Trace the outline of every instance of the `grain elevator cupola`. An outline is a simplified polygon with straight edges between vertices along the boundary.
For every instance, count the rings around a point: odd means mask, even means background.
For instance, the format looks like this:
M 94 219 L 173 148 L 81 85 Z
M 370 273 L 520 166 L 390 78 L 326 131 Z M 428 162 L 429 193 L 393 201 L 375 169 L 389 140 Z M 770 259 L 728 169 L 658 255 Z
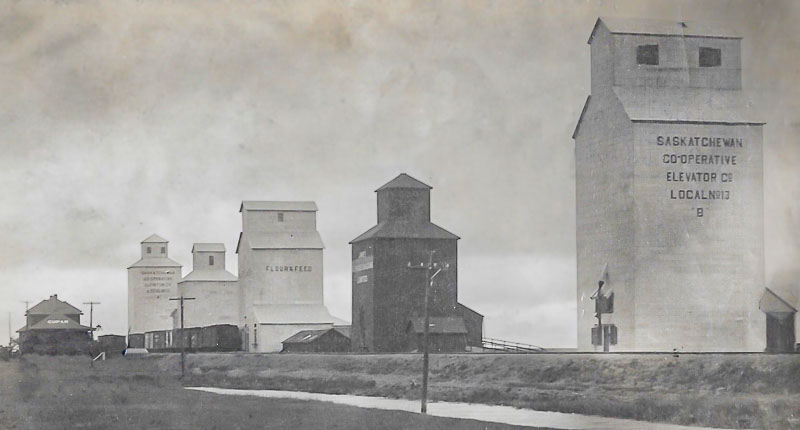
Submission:
M 376 190 L 377 196 L 378 223 L 390 221 L 423 222 L 430 222 L 430 191 L 432 187 L 417 180 L 406 174 L 402 173 L 394 179 Z

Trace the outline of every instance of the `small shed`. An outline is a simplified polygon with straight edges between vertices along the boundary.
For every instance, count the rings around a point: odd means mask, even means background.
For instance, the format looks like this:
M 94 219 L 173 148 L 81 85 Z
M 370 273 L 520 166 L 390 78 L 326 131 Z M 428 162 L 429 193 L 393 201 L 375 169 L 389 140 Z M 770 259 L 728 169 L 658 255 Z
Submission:
M 143 332 L 138 334 L 128 334 L 128 348 L 144 348 L 145 343 L 144 338 L 145 336 Z
M 450 317 L 429 317 L 429 331 L 428 336 L 429 352 L 465 352 L 467 344 L 467 330 L 464 323 L 464 318 L 452 316 Z M 425 326 L 423 317 L 417 317 L 409 320 L 406 331 L 407 339 L 407 351 L 423 351 L 424 329 Z
M 484 316 L 476 311 L 466 306 L 459 302 L 457 305 L 457 311 L 463 319 L 467 331 L 466 340 L 468 346 L 477 347 L 483 347 L 483 322 Z
M 766 314 L 766 352 L 778 353 L 795 352 L 795 315 L 798 310 L 783 298 L 767 287 L 759 303 L 759 309 Z
M 101 352 L 105 352 L 107 356 L 123 355 L 122 354 L 127 347 L 125 337 L 126 336 L 110 334 L 108 335 L 102 335 L 98 337 L 97 344 L 97 350 L 93 354 L 98 350 Z
M 300 353 L 339 352 L 350 352 L 350 338 L 344 335 L 341 330 L 330 328 L 331 329 L 307 330 L 303 330 L 288 338 L 282 342 L 283 348 L 281 352 Z

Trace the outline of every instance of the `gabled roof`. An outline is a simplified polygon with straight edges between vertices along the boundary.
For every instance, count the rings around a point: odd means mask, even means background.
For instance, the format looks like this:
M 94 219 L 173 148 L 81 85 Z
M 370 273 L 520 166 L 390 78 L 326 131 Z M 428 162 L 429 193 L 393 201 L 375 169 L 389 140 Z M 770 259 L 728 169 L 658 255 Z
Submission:
M 57 295 L 53 295 L 47 299 L 28 309 L 26 313 L 28 315 L 50 315 L 55 313 L 64 314 L 82 314 L 82 311 L 66 302 L 58 299 Z
M 24 327 L 17 331 L 21 332 L 29 330 L 81 330 L 86 331 L 90 330 L 90 327 L 81 325 L 72 319 L 67 317 L 62 313 L 54 313 L 29 327 Z
M 147 257 L 139 260 L 127 268 L 147 267 L 151 267 L 178 268 L 182 267 L 182 265 L 166 257 Z
M 598 27 L 601 23 L 613 34 L 629 34 L 642 35 L 715 38 L 736 39 L 741 39 L 740 35 L 723 24 L 715 23 L 701 23 L 689 21 L 677 21 L 633 18 L 599 17 L 595 24 L 588 42 L 590 45 Z
M 226 252 L 225 247 L 223 243 L 194 243 L 191 253 L 200 252 Z
M 765 313 L 793 313 L 797 312 L 797 309 L 769 288 L 765 288 L 765 292 L 759 302 L 759 309 Z
M 321 304 L 264 304 L 252 306 L 255 318 L 257 324 L 276 324 L 280 325 L 287 324 L 334 324 L 338 319 L 332 317 L 325 306 Z
M 466 334 L 467 331 L 462 317 L 429 317 L 429 333 L 440 334 Z M 424 333 L 424 318 L 419 317 L 410 319 L 408 325 L 407 330 L 411 330 L 418 334 Z
M 758 119 L 754 108 L 741 91 L 700 88 L 631 87 L 614 86 L 613 90 L 622 104 L 627 115 L 634 122 L 712 123 L 717 124 L 750 125 L 762 125 L 765 123 Z
M 287 212 L 298 211 L 318 211 L 316 203 L 312 201 L 243 201 L 240 207 L 240 213 L 245 210 L 252 211 L 283 211 Z
M 402 173 L 395 178 L 382 186 L 376 190 L 376 192 L 387 189 L 395 189 L 399 188 L 412 189 L 425 189 L 429 190 L 433 188 L 432 187 L 410 176 L 405 173 Z
M 291 343 L 295 344 L 310 343 L 318 339 L 327 332 L 333 329 L 321 329 L 319 330 L 303 330 L 297 333 L 282 341 L 283 344 Z
M 156 234 L 152 234 L 152 235 L 142 241 L 141 243 L 167 243 L 169 242 L 165 239 Z
M 336 329 L 330 328 L 332 329 L 308 330 L 303 330 L 291 336 L 282 342 L 284 344 L 307 344 L 315 341 L 326 335 L 347 338 L 349 338 Z
M 246 236 L 240 235 L 239 243 L 237 246 L 237 254 L 243 242 L 252 249 L 324 249 L 324 245 L 322 241 L 321 237 L 317 231 L 286 231 L 284 232 L 250 233 Z
M 483 319 L 484 315 L 465 305 L 459 302 L 457 304 L 457 308 L 460 309 L 465 310 L 471 313 L 479 316 Z
M 380 238 L 399 238 L 422 239 L 445 239 L 456 240 L 460 239 L 458 236 L 428 221 L 421 222 L 417 221 L 389 220 L 380 223 L 351 241 L 350 244 L 369 239 Z
M 192 281 L 199 282 L 234 282 L 238 280 L 236 276 L 224 269 L 222 270 L 194 270 L 185 276 L 179 283 Z

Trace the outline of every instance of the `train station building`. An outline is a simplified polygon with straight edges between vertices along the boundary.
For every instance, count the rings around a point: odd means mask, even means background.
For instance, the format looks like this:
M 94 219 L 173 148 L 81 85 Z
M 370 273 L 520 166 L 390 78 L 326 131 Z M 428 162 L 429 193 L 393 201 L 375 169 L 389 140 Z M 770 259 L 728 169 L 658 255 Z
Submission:
M 764 351 L 766 324 L 758 303 L 765 289 L 764 258 L 762 130 L 764 123 L 754 111 L 742 90 L 741 39 L 732 29 L 698 23 L 632 19 L 599 18 L 588 41 L 591 52 L 591 90 L 574 132 L 576 169 L 578 348 L 582 351 L 602 350 L 592 335 L 597 322 L 598 285 L 602 280 L 601 298 L 614 297 L 611 312 L 601 314 L 603 324 L 614 328 L 612 351 Z
M 81 316 L 83 312 L 65 301 L 59 300 L 56 294 L 41 302 L 26 311 L 26 326 L 18 329 L 21 353 L 58 354 L 71 354 L 86 353 L 90 352 L 91 338 L 90 333 L 92 328 L 81 324 Z

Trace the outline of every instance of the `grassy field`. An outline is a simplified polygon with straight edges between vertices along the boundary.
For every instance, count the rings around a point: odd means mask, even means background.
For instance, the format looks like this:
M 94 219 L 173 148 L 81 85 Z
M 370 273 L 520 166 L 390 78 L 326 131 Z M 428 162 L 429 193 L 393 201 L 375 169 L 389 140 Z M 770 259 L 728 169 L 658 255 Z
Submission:
M 787 429 L 800 427 L 800 355 L 666 355 L 593 355 L 548 354 L 544 355 L 433 355 L 431 362 L 431 398 L 436 400 L 508 405 L 532 409 L 579 413 L 711 427 Z M 312 355 L 189 354 L 186 385 L 232 388 L 271 389 L 353 394 L 415 399 L 419 394 L 421 356 L 415 355 Z M 177 356 L 167 356 L 158 363 L 162 369 L 175 373 L 179 371 Z
M 153 355 L 140 359 L 114 359 L 97 363 L 91 368 L 87 357 L 51 357 L 29 356 L 22 360 L 0 361 L 0 429 L 61 429 L 65 428 L 118 429 L 246 429 L 259 428 L 336 429 L 389 429 L 512 428 L 470 421 L 434 418 L 401 412 L 367 410 L 315 402 L 222 396 L 185 390 L 182 386 L 206 386 L 341 393 L 415 399 L 419 397 L 421 357 L 417 355 L 338 355 L 188 354 L 186 379 L 181 380 L 178 354 Z M 713 427 L 787 429 L 800 427 L 800 355 L 591 355 L 432 355 L 430 397 L 435 400 L 484 403 Z
M 33 430 L 64 429 L 353 429 L 427 429 L 435 430 L 468 429 L 510 429 L 515 427 L 464 420 L 437 418 L 404 412 L 372 410 L 315 402 L 224 396 L 185 390 L 177 377 L 176 357 L 151 357 L 143 359 L 115 359 L 97 363 L 91 368 L 88 357 L 56 357 L 26 356 L 23 360 L 0 361 L 0 429 L 29 429 Z

